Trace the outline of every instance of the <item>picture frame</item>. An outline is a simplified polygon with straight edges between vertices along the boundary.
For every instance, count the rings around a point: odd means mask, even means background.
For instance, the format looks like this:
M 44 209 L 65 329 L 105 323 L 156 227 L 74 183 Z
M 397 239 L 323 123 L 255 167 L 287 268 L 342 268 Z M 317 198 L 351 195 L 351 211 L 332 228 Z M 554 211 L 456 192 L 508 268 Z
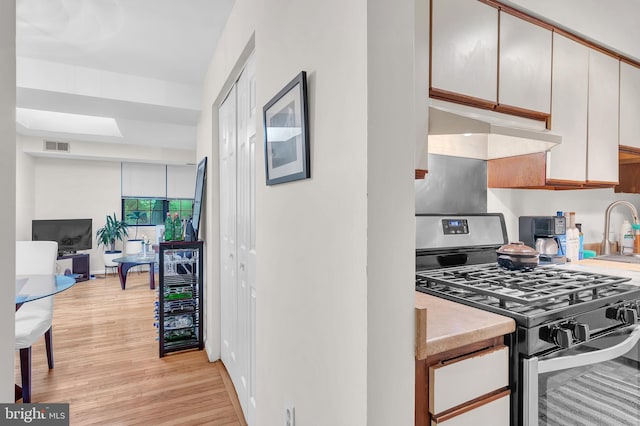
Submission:
M 263 108 L 264 138 L 266 184 L 272 185 L 310 178 L 310 157 L 306 71 L 301 71 L 298 75 L 274 96 Z

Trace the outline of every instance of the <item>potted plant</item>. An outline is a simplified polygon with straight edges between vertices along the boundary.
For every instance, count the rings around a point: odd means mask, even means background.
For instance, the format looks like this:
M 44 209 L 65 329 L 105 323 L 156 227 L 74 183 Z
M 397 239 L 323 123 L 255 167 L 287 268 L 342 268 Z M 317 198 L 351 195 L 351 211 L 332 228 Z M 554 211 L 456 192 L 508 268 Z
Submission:
M 121 255 L 122 251 L 115 249 L 116 240 L 123 241 L 124 237 L 128 236 L 128 226 L 125 221 L 119 221 L 116 216 L 115 211 L 113 216 L 106 215 L 106 224 L 101 228 L 96 231 L 96 236 L 98 245 L 105 245 L 104 260 L 105 266 L 110 267 L 117 266 L 117 264 L 113 262 L 113 259 Z
M 135 221 L 136 230 L 135 232 L 135 236 L 133 240 L 139 240 L 137 239 L 138 227 L 141 220 L 145 224 L 147 220 L 147 216 L 146 212 L 135 211 L 133 212 L 132 212 L 127 215 L 127 219 L 132 220 L 130 221 Z

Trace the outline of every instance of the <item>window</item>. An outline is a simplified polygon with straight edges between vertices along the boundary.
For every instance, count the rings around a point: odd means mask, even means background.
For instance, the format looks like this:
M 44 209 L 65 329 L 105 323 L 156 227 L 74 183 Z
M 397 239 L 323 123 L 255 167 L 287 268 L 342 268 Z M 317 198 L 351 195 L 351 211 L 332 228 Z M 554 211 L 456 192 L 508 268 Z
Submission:
M 178 213 L 180 218 L 186 219 L 192 216 L 193 208 L 193 200 L 189 199 L 188 200 L 183 199 L 179 200 L 168 200 L 168 210 L 173 217 L 174 213 Z
M 192 213 L 193 203 L 193 199 L 182 199 L 168 200 L 161 198 L 122 198 L 122 216 L 127 224 L 131 226 L 152 226 L 164 224 L 167 212 L 179 214 L 180 218 L 187 219 L 191 217 Z

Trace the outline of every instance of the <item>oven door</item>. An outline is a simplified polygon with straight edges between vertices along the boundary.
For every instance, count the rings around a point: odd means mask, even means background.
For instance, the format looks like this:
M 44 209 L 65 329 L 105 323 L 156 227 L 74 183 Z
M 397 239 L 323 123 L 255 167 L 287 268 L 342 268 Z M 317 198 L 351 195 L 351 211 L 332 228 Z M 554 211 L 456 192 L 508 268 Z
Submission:
M 633 325 L 607 335 L 599 337 L 575 347 L 558 351 L 552 354 L 523 360 L 523 423 L 528 426 L 543 425 L 625 425 L 638 426 L 640 417 L 640 325 Z

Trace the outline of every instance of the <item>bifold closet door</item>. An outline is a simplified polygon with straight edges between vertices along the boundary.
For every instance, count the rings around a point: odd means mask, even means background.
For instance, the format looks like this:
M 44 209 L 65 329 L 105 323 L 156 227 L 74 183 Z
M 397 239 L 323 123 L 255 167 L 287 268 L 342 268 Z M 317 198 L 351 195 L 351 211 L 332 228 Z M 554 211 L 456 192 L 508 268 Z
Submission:
M 221 261 L 222 359 L 230 374 L 246 419 L 251 426 L 255 415 L 255 320 L 256 292 L 255 207 L 256 106 L 255 95 L 255 66 L 252 55 L 235 84 L 219 110 L 220 148 L 220 189 Z

